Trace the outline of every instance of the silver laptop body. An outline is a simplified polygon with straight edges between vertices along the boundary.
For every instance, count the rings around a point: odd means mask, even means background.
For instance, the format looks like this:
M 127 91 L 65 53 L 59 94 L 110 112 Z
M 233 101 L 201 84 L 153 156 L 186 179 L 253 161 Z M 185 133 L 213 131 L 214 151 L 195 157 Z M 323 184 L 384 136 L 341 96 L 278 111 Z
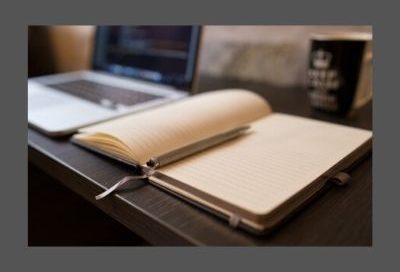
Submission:
M 153 107 L 185 97 L 192 94 L 196 77 L 196 66 L 200 40 L 200 26 L 101 26 L 96 28 L 92 66 L 93 70 L 51 75 L 28 79 L 28 121 L 29 125 L 50 136 L 60 136 L 70 134 L 82 127 Z

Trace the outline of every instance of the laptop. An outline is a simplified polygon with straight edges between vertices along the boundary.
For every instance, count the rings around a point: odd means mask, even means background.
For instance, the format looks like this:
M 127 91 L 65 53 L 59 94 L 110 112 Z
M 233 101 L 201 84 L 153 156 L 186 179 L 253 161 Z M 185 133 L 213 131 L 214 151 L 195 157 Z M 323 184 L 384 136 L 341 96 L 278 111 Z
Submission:
M 195 85 L 197 60 L 201 30 L 200 26 L 97 26 L 96 31 L 92 59 L 92 70 L 50 75 L 28 79 L 28 121 L 29 125 L 50 136 L 61 136 L 70 134 L 82 127 L 153 107 L 179 99 L 183 98 L 193 93 Z

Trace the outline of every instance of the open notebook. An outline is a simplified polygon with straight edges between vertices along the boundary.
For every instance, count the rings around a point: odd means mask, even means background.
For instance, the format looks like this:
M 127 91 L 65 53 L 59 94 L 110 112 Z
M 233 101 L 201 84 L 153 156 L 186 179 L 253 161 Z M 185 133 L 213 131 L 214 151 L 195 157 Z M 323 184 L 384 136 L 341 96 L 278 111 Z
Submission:
M 239 226 L 257 232 L 263 232 L 274 227 L 318 192 L 328 180 L 332 178 L 339 172 L 347 169 L 371 149 L 372 132 L 364 130 L 273 112 L 268 103 L 261 97 L 249 91 L 233 89 L 210 92 L 198 95 L 154 109 L 81 129 L 73 138 L 74 142 L 85 147 L 147 170 L 150 182 L 218 215 L 229 219 L 230 225 Z M 154 158 L 172 157 L 186 149 L 186 155 L 154 166 Z M 210 139 L 215 139 L 219 135 L 235 135 L 213 143 L 196 149 L 196 143 L 206 143 Z M 187 147 L 193 151 L 187 154 Z M 148 171 L 150 164 L 152 171 Z

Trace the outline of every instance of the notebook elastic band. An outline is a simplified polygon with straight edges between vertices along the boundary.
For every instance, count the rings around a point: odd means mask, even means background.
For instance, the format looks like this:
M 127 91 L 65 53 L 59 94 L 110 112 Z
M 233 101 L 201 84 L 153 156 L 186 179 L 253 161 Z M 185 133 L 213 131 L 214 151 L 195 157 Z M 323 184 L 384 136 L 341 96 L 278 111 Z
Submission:
M 342 186 L 350 182 L 351 178 L 352 177 L 348 174 L 344 172 L 340 172 L 334 176 L 331 180 L 331 182 L 335 183 L 337 185 Z
M 240 221 L 241 220 L 239 216 L 235 214 L 232 214 L 229 218 L 229 225 L 234 228 L 235 228 L 239 225 Z

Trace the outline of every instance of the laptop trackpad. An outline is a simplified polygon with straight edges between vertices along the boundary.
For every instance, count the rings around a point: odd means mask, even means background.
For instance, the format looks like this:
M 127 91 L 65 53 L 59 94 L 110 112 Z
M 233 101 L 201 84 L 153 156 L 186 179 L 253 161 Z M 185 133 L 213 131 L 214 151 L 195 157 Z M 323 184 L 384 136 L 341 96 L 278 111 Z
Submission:
M 29 90 L 28 95 L 28 121 L 33 125 L 50 133 L 61 133 L 69 131 L 70 132 L 80 127 L 103 120 L 115 115 L 115 110 L 111 110 L 103 107 L 100 107 L 92 103 L 81 100 L 58 92 L 48 91 L 33 91 Z
M 29 91 L 28 94 L 28 112 L 36 110 L 41 110 L 44 108 L 53 107 L 57 107 L 61 105 L 62 104 L 67 104 L 70 102 L 64 98 L 59 96 L 60 95 L 55 95 L 50 92 L 46 92 L 46 93 L 41 92 Z

